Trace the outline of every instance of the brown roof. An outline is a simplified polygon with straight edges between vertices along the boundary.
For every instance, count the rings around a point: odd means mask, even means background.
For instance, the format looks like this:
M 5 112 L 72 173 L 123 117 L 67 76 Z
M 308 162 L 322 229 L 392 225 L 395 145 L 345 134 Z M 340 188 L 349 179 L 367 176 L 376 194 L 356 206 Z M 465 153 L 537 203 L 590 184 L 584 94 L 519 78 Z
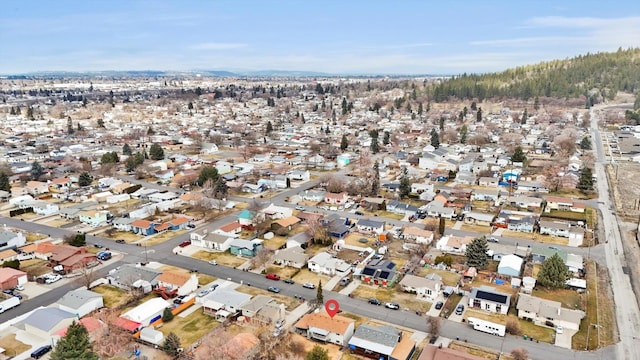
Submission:
M 80 253 L 71 256 L 60 262 L 60 265 L 63 265 L 65 267 L 70 267 L 72 268 L 84 265 L 96 259 L 96 254 L 88 253 Z
M 230 359 L 237 360 L 248 358 L 248 356 L 260 342 L 259 338 L 253 334 L 246 332 L 242 332 L 233 337 L 224 347 L 224 350 L 223 350 Z
M 342 199 L 344 198 L 346 194 L 345 192 L 337 193 L 332 193 L 329 192 L 325 193 L 325 198 L 334 199 Z
M 57 178 L 52 180 L 51 182 L 54 184 L 63 184 L 70 183 L 71 181 L 71 179 L 67 177 L 63 177 L 65 178 Z
M 184 272 L 180 271 L 164 271 L 157 279 L 158 281 L 164 283 L 178 286 L 182 286 L 190 279 L 190 275 Z
M 407 333 L 403 333 L 403 335 L 399 341 L 390 355 L 390 358 L 399 359 L 408 359 L 410 354 L 411 354 L 413 349 L 415 348 L 416 342 L 410 338 L 410 337 Z
M 32 243 L 33 244 L 28 244 L 19 248 L 22 252 L 27 253 L 31 253 L 36 251 L 37 249 L 37 245 Z
M 11 249 L 6 249 L 8 250 L 0 251 L 0 260 L 2 260 L 10 258 L 17 255 L 17 253 L 15 250 Z
M 283 227 L 287 227 L 298 223 L 300 222 L 300 219 L 294 216 L 290 216 L 285 218 L 277 220 L 276 223 L 281 226 Z
M 73 255 L 83 253 L 87 251 L 86 248 L 79 247 L 75 247 L 68 245 L 60 245 L 52 250 L 51 260 L 59 262 L 63 261 L 73 256 Z
M 480 360 L 484 359 L 484 358 L 473 355 L 463 351 L 446 348 L 439 348 L 439 347 L 427 344 L 418 358 L 418 360 Z
M 221 230 L 225 232 L 230 232 L 242 226 L 240 224 L 238 221 L 234 221 L 234 222 L 221 226 L 220 229 Z
M 177 218 L 170 220 L 169 223 L 175 226 L 183 224 L 189 221 L 189 219 L 185 217 L 177 217 Z
M 300 329 L 307 329 L 311 326 L 332 332 L 338 334 L 344 334 L 347 330 L 350 324 L 355 323 L 353 319 L 338 315 L 335 315 L 332 319 L 326 312 L 320 311 L 322 312 L 308 314 L 302 317 L 294 326 Z
M 48 242 L 42 242 L 37 244 L 36 248 L 36 252 L 41 254 L 45 254 L 53 252 L 53 250 L 57 248 L 59 246 L 52 243 L 47 241 Z
M 3 268 L 0 268 L 0 283 L 3 283 L 10 279 L 28 275 L 27 274 L 27 273 L 22 271 L 7 267 Z
M 168 223 L 164 223 L 157 225 L 155 228 L 156 231 L 162 231 L 170 228 L 171 225 Z
M 323 217 L 324 215 L 320 213 L 314 213 L 303 211 L 301 213 L 300 211 L 297 215 L 298 218 L 304 220 L 310 220 L 319 219 Z
M 143 229 L 148 229 L 151 225 L 152 224 L 150 221 L 142 219 L 138 219 L 131 222 L 131 226 Z

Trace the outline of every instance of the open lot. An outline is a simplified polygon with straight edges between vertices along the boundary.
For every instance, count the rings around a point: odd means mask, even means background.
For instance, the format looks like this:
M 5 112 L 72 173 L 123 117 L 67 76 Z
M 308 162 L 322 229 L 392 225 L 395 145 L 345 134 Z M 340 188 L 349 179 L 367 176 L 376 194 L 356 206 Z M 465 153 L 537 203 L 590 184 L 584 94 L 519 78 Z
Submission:
M 167 241 L 176 237 L 186 232 L 186 230 L 181 230 L 173 231 L 169 230 L 152 236 L 144 241 L 145 242 L 147 246 L 151 246 L 166 242 Z
M 112 286 L 106 285 L 100 285 L 91 289 L 93 291 L 99 293 L 103 295 L 103 300 L 104 306 L 112 309 L 126 304 L 129 298 L 129 294 L 128 294 L 123 290 Z
M 320 280 L 325 283 L 330 279 L 327 277 L 316 274 L 312 272 L 307 269 L 302 269 L 292 278 L 296 283 L 301 284 L 307 282 L 313 283 L 317 286 Z
M 395 288 L 378 288 L 366 285 L 360 285 L 352 292 L 352 296 L 364 299 L 376 298 L 382 302 L 396 302 L 400 305 L 401 309 L 408 309 L 412 311 L 418 311 L 427 312 L 431 307 L 431 303 L 427 301 L 418 300 L 415 294 L 402 292 L 398 286 Z
M 9 355 L 14 354 L 12 355 L 20 354 L 30 349 L 31 346 L 23 343 L 16 339 L 16 334 L 11 334 L 0 338 L 0 348 L 4 349 L 4 354 Z
M 228 252 L 212 252 L 201 250 L 191 255 L 194 258 L 207 261 L 216 260 L 220 266 L 221 265 L 232 267 L 238 267 L 244 263 L 249 259 L 247 259 L 233 255 Z
M 108 236 L 107 232 L 102 232 L 98 234 L 100 236 L 115 239 L 113 240 L 122 239 L 126 241 L 124 242 L 131 243 L 136 242 L 142 239 L 144 237 L 130 232 L 121 231 L 117 231 L 113 233 L 112 232 L 111 236 Z
M 355 232 L 351 232 L 343 239 L 347 245 L 356 246 L 363 248 L 371 247 L 375 244 L 376 240 L 373 236 L 370 236 L 362 234 Z M 363 238 L 367 240 L 366 244 L 362 242 L 359 240 Z
M 640 209 L 637 205 L 637 199 L 640 198 L 640 179 L 637 175 L 640 171 L 640 164 L 636 163 L 629 163 L 617 162 L 615 166 L 607 165 L 607 173 L 615 201 L 615 206 L 619 214 L 624 217 L 628 217 L 629 220 L 635 222 L 640 214 Z M 605 179 L 599 180 L 597 181 L 606 181 Z
M 565 245 L 565 246 L 569 244 L 568 238 L 551 236 L 549 235 L 542 235 L 538 233 L 527 233 L 516 231 L 508 230 L 504 229 L 501 236 L 513 238 L 517 238 L 529 240 L 533 240 L 544 243 L 561 245 Z
M 56 227 L 60 228 L 61 227 L 72 223 L 72 221 L 60 218 L 53 218 L 43 222 L 43 224 L 48 225 L 46 226 Z
M 271 265 L 266 268 L 266 273 L 273 273 L 278 274 L 281 278 L 282 279 L 292 278 L 301 270 L 296 268 L 285 266 Z
M 20 270 L 21 270 L 27 273 L 29 279 L 37 277 L 46 273 L 51 272 L 51 267 L 47 266 L 48 262 L 43 260 L 37 259 L 31 259 L 29 260 L 25 260 L 20 262 Z
M 176 316 L 170 321 L 157 328 L 166 336 L 171 332 L 175 333 L 180 338 L 182 346 L 187 347 L 195 342 L 207 333 L 211 331 L 221 324 L 216 321 L 212 317 L 205 314 L 199 309 L 184 317 Z
M 48 236 L 43 234 L 28 232 L 25 237 L 27 242 L 33 242 L 41 240 L 47 238 Z

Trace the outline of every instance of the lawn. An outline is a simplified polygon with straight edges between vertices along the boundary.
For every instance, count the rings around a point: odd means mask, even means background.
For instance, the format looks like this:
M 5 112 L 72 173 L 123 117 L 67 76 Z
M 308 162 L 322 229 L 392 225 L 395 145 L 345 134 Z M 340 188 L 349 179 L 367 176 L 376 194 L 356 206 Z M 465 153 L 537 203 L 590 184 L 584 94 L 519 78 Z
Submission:
M 47 238 L 48 236 L 43 234 L 28 232 L 26 235 L 26 241 L 29 242 L 33 242 Z
M 545 288 L 541 286 L 536 286 L 533 290 L 531 296 L 543 298 L 549 300 L 561 302 L 562 306 L 569 309 L 577 309 L 584 310 L 583 303 L 583 295 L 574 290 L 568 289 L 551 289 Z
M 144 241 L 143 244 L 146 244 L 147 246 L 151 246 L 162 243 L 173 238 L 178 236 L 186 232 L 185 230 L 181 230 L 173 231 L 169 230 L 155 235 Z
M 228 252 L 212 252 L 201 250 L 191 255 L 191 257 L 202 260 L 208 261 L 215 260 L 219 263 L 217 264 L 232 267 L 237 267 L 245 263 L 249 259 L 247 259 L 233 255 Z
M 300 304 L 299 300 L 277 293 L 273 293 L 263 289 L 252 286 L 242 285 L 235 290 L 252 296 L 260 295 L 264 295 L 269 296 L 275 299 L 279 302 L 285 305 L 286 309 L 289 311 L 291 311 Z M 274 286 L 279 287 L 282 285 L 274 281 Z
M 20 270 L 26 272 L 29 278 L 37 277 L 46 273 L 51 272 L 51 267 L 47 266 L 48 264 L 46 261 L 38 259 L 32 259 L 28 260 L 20 261 Z
M 491 228 L 487 226 L 463 224 L 460 229 L 460 230 L 472 232 L 476 233 L 489 235 L 491 232 Z
M 15 355 L 20 354 L 30 349 L 31 346 L 23 343 L 16 339 L 16 334 L 10 334 L 0 339 L 0 347 L 4 349 L 4 355 Z
M 93 291 L 103 295 L 103 300 L 104 306 L 112 309 L 122 305 L 126 304 L 129 297 L 125 292 L 125 291 L 115 287 L 107 285 L 100 285 L 91 289 Z
M 549 220 L 560 219 L 576 221 L 585 221 L 587 215 L 586 211 L 583 213 L 575 212 L 571 211 L 551 210 L 550 213 L 544 213 L 543 217 L 541 217 L 541 220 Z M 550 218 L 552 219 L 545 219 Z
M 277 235 L 272 238 L 264 241 L 263 244 L 264 247 L 273 250 L 277 250 L 281 248 L 285 243 L 286 245 L 287 238 L 283 236 L 277 236 Z
M 274 273 L 279 275 L 282 279 L 292 278 L 301 270 L 291 267 L 287 266 L 283 267 L 283 266 L 272 265 L 267 267 L 266 268 L 266 273 Z
M 529 240 L 534 240 L 540 242 L 549 244 L 566 245 L 569 243 L 568 238 L 549 236 L 551 235 L 542 235 L 538 233 L 527 233 L 516 231 L 506 230 L 506 229 L 502 232 L 501 236 L 507 237 L 524 239 Z
M 220 325 L 220 323 L 216 321 L 212 317 L 205 314 L 201 310 L 197 310 L 183 318 L 179 316 L 175 316 L 172 320 L 164 324 L 157 329 L 160 331 L 166 336 L 171 332 L 175 333 L 180 338 L 182 347 L 188 347 L 213 329 Z
M 355 232 L 351 233 L 350 233 L 343 239 L 347 245 L 355 246 L 360 247 L 364 249 L 367 247 L 372 246 L 372 244 L 375 244 L 375 238 L 371 236 L 369 236 Z M 363 243 L 358 240 L 362 238 L 368 239 L 366 243 Z
M 198 285 L 201 286 L 209 284 L 216 280 L 216 278 L 210 275 L 208 275 L 200 273 L 200 274 L 197 275 L 198 279 Z
M 382 302 L 389 302 L 395 300 L 394 296 L 396 293 L 393 289 L 383 288 L 379 288 L 366 285 L 359 285 L 351 294 L 356 297 L 366 299 L 372 298 L 376 298 Z
M 526 335 L 542 342 L 553 343 L 554 339 L 554 329 L 535 325 L 533 322 L 531 322 L 517 318 L 517 315 L 513 314 L 506 315 L 489 313 L 473 309 L 468 309 L 465 313 L 464 318 L 472 317 L 505 325 L 510 320 L 515 320 L 519 322 L 521 335 Z
M 401 220 L 405 217 L 404 215 L 391 212 L 387 211 L 380 211 L 378 214 L 378 216 L 396 220 Z
M 57 227 L 59 228 L 63 226 L 71 223 L 71 221 L 65 219 L 57 218 L 58 219 L 54 219 L 44 222 L 45 225 L 52 227 Z
M 444 286 L 453 286 L 457 285 L 461 277 L 461 275 L 451 271 L 434 269 L 427 267 L 423 267 L 421 268 L 417 268 L 418 272 L 417 276 L 423 277 L 431 273 L 438 274 L 442 279 Z
M 599 324 L 598 293 L 598 277 L 596 264 L 592 260 L 585 263 L 585 269 L 587 281 L 586 304 L 587 309 L 585 318 L 583 318 L 580 325 L 580 330 L 572 337 L 572 348 L 581 350 L 586 348 L 590 349 L 594 349 L 598 348 L 598 343 L 599 339 L 598 332 L 602 330 L 590 324 Z M 603 322 L 602 324 L 604 329 L 612 329 L 613 324 L 608 322 Z M 586 338 L 588 333 L 589 339 Z
M 307 269 L 301 269 L 293 278 L 293 279 L 296 283 L 301 284 L 307 282 L 313 283 L 317 286 L 319 282 L 319 281 L 323 281 L 325 283 L 329 280 L 327 277 L 316 274 L 312 272 Z
M 143 237 L 139 235 L 135 234 L 131 232 L 120 231 L 116 231 L 110 236 L 108 236 L 107 232 L 102 232 L 97 235 L 101 236 L 114 239 L 122 239 L 126 241 L 128 243 L 136 242 L 142 239 Z
M 457 294 L 452 294 L 447 298 L 443 307 L 441 311 L 442 316 L 447 317 L 452 314 L 453 314 L 456 307 L 462 298 L 462 296 Z
M 459 341 L 452 341 L 449 348 L 457 350 L 462 351 L 471 355 L 484 359 L 493 360 L 498 358 L 502 360 L 512 359 L 510 355 L 506 354 L 502 354 L 497 351 L 486 348 L 476 345 L 465 342 Z

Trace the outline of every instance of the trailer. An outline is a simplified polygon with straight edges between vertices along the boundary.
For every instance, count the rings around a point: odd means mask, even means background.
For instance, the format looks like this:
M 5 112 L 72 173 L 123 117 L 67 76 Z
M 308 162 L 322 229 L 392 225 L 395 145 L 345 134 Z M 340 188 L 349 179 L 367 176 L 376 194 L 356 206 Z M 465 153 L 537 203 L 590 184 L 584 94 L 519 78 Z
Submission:
M 0 313 L 4 312 L 20 305 L 20 299 L 17 297 L 11 296 L 7 298 L 7 299 L 0 302 Z
M 474 330 L 485 332 L 494 335 L 501 336 L 505 336 L 506 326 L 492 322 L 471 317 L 468 317 L 467 320 L 468 323 L 473 326 Z

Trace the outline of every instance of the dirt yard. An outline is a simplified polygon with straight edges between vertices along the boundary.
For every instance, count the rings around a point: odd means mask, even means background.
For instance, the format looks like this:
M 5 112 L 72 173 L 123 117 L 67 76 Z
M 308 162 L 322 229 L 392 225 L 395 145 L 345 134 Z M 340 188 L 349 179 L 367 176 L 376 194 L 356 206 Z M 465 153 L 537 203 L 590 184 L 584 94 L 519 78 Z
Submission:
M 618 162 L 615 167 L 607 166 L 607 170 L 614 196 L 616 208 L 620 216 L 632 218 L 635 222 L 640 214 L 640 179 L 637 175 L 640 171 L 640 164 L 636 163 L 622 163 Z M 598 179 L 598 181 L 605 181 L 605 179 Z
M 16 339 L 16 334 L 11 334 L 0 338 L 0 347 L 4 350 L 4 354 L 20 354 L 26 351 L 30 348 L 30 345 L 25 344 Z
M 210 252 L 202 250 L 191 255 L 191 257 L 198 259 L 207 261 L 212 260 L 216 260 L 219 265 L 223 265 L 231 267 L 237 267 L 245 263 L 248 260 L 231 254 L 227 252 Z

